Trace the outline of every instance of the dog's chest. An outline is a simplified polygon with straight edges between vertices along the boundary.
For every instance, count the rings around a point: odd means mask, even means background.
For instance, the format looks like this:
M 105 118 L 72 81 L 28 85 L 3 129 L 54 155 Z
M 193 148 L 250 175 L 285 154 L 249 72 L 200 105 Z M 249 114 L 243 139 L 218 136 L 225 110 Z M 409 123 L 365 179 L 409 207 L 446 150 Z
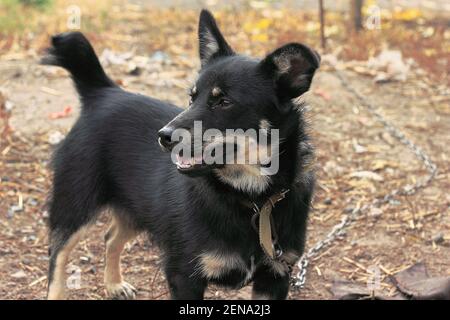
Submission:
M 263 265 L 267 266 L 274 274 L 285 275 L 287 271 L 286 265 L 279 261 L 276 261 L 264 256 L 257 259 L 254 254 L 247 257 L 242 256 L 237 253 L 226 253 L 219 251 L 211 251 L 201 254 L 198 258 L 195 273 L 205 278 L 214 283 L 232 287 L 241 287 L 251 281 L 257 268 Z M 299 255 L 296 251 L 288 250 L 283 256 L 284 261 L 292 265 L 298 260 Z
M 201 254 L 198 259 L 195 272 L 212 282 L 229 286 L 236 287 L 242 286 L 251 280 L 256 268 L 255 256 L 251 255 L 247 257 L 243 257 L 237 253 L 227 253 L 219 251 L 209 251 Z

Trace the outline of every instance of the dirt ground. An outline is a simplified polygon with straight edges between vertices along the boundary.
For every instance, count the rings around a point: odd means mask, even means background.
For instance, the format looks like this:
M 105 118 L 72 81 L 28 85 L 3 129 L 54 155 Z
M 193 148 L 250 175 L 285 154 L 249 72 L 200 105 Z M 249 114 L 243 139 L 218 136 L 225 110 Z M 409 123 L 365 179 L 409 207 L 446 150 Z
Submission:
M 449 148 L 450 116 L 448 83 L 430 80 L 427 73 L 415 66 L 406 81 L 375 84 L 372 75 L 346 64 L 342 72 L 348 84 L 365 97 L 383 115 L 423 149 L 437 165 L 439 171 L 430 186 L 414 195 L 397 199 L 363 214 L 347 228 L 345 234 L 324 249 L 310 261 L 305 289 L 290 293 L 290 299 L 332 299 L 331 286 L 335 280 L 348 280 L 365 285 L 373 268 L 380 269 L 382 279 L 380 292 L 391 296 L 396 293 L 388 277 L 420 261 L 426 264 L 431 275 L 450 275 L 450 175 Z M 0 142 L 0 299 L 44 299 L 46 295 L 48 258 L 46 228 L 48 191 L 52 181 L 48 165 L 56 140 L 65 135 L 78 116 L 79 105 L 76 93 L 66 72 L 57 68 L 37 65 L 38 54 L 20 52 L 0 56 L 0 90 L 12 106 L 9 122 L 14 131 Z M 365 204 L 401 186 L 413 184 L 427 175 L 426 168 L 406 147 L 398 143 L 342 85 L 333 68 L 325 61 L 313 81 L 313 86 L 304 99 L 308 105 L 308 117 L 317 151 L 316 165 L 318 184 L 308 228 L 307 249 L 320 240 L 356 206 Z M 117 82 L 127 89 L 185 106 L 188 101 L 187 90 L 195 77 L 198 64 L 192 40 L 195 36 L 194 30 L 196 15 L 189 13 L 184 34 L 150 27 L 159 24 L 179 30 L 179 16 L 159 20 L 147 18 L 147 13 L 130 12 L 116 11 L 121 20 L 114 25 L 114 30 L 126 30 L 121 34 L 107 33 L 94 39 L 94 45 L 101 43 L 103 49 L 113 43 L 121 44 L 113 49 L 116 60 L 122 51 L 138 42 L 143 46 L 132 54 L 150 57 L 143 68 L 139 67 L 139 59 L 120 64 L 111 63 L 111 54 L 101 54 L 106 71 Z M 72 254 L 68 273 L 80 271 L 80 288 L 68 290 L 68 299 L 105 299 L 103 283 L 104 251 L 103 237 L 110 218 L 106 212 Z M 142 235 L 126 247 L 122 262 L 125 279 L 138 289 L 138 299 L 169 299 L 168 290 L 161 269 L 158 249 Z M 269 43 L 259 34 L 253 34 L 255 41 L 250 46 L 239 31 L 239 24 L 230 26 L 231 43 L 245 53 L 264 52 L 302 35 L 281 29 L 297 22 L 292 18 L 268 28 Z M 207 299 L 249 299 L 250 287 L 237 291 L 211 287 L 207 293 Z M 433 64 L 429 70 L 448 68 L 444 53 L 438 50 L 443 67 Z M 40 43 L 48 38 L 38 34 Z M 143 37 L 155 37 L 146 43 Z M 362 177 L 357 174 L 361 172 L 370 172 Z M 278 39 L 272 36 L 276 28 Z M 149 12 L 154 18 L 159 13 Z
M 423 260 L 434 275 L 450 275 L 450 243 L 448 135 L 450 128 L 450 113 L 430 101 L 431 92 L 411 92 L 414 82 L 376 85 L 369 79 L 346 71 L 345 76 L 352 85 L 361 92 L 392 122 L 401 128 L 411 139 L 420 144 L 438 165 L 439 171 L 431 186 L 414 196 L 403 198 L 361 217 L 347 229 L 346 235 L 325 249 L 310 264 L 306 289 L 291 294 L 292 299 L 331 299 L 330 286 L 335 279 L 346 279 L 364 283 L 368 276 L 367 268 L 377 266 L 382 268 L 383 290 L 393 294 L 387 275 Z M 67 133 L 76 118 L 78 111 L 78 101 L 70 80 L 64 72 L 51 67 L 38 66 L 34 61 L 0 62 L 0 72 L 10 100 L 14 105 L 11 122 L 15 132 L 10 144 L 3 141 L 1 153 L 2 177 L 1 192 L 6 195 L 0 199 L 0 297 L 7 299 L 43 299 L 46 293 L 47 243 L 45 224 L 46 214 L 46 199 L 51 177 L 47 165 L 53 147 L 48 142 L 49 136 L 56 131 Z M 410 152 L 398 143 L 358 104 L 353 96 L 343 88 L 332 71 L 319 71 L 307 100 L 310 106 L 309 115 L 312 131 L 317 149 L 317 167 L 319 182 L 310 219 L 308 238 L 308 248 L 324 236 L 357 201 L 368 202 L 374 197 L 383 195 L 391 189 L 425 176 L 426 171 Z M 160 271 L 158 250 L 142 236 L 128 246 L 123 258 L 124 276 L 139 289 L 138 299 L 167 299 L 168 295 L 164 277 Z M 104 299 L 102 280 L 104 246 L 102 239 L 109 219 L 106 213 L 72 255 L 71 266 L 81 269 L 81 289 L 68 291 L 71 299 Z M 186 91 L 170 84 L 162 88 L 149 84 L 144 75 L 131 77 L 113 66 L 106 69 L 116 79 L 121 79 L 128 89 L 186 105 Z M 210 288 L 207 298 L 248 298 L 250 290 L 230 291 Z M 350 178 L 351 173 L 364 170 L 373 171 L 383 177 L 382 181 L 361 180 Z M 74 112 L 65 118 L 50 120 L 49 114 L 60 111 L 67 106 L 73 107 Z M 8 208 L 17 203 L 19 196 L 23 197 L 23 210 L 8 216 Z M 194 69 L 185 69 L 184 79 L 192 79 L 195 73 Z M 361 153 L 355 152 L 355 143 L 366 150 Z

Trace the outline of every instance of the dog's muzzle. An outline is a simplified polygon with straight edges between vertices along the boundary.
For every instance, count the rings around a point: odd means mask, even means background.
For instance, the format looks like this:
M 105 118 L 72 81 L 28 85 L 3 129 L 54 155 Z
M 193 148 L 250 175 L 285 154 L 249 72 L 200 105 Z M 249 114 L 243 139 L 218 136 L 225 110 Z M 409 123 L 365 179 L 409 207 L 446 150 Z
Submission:
M 174 131 L 174 128 L 166 126 L 159 130 L 158 133 L 158 142 L 162 149 L 166 152 L 170 152 L 177 143 L 177 142 L 172 140 L 172 136 Z

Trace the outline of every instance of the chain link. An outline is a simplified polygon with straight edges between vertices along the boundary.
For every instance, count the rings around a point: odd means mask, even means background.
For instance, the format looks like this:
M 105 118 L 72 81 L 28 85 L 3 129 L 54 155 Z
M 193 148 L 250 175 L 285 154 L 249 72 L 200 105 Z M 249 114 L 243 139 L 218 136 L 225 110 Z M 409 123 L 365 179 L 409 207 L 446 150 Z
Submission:
M 325 238 L 319 241 L 302 256 L 297 264 L 299 270 L 296 275 L 292 275 L 291 284 L 297 290 L 303 288 L 306 282 L 307 269 L 309 264 L 310 259 L 317 255 L 323 248 L 329 245 L 344 234 L 346 228 L 363 213 L 370 209 L 392 201 L 398 196 L 405 195 L 413 195 L 420 189 L 427 187 L 435 177 L 437 171 L 437 167 L 427 154 L 418 146 L 406 137 L 400 130 L 385 119 L 368 100 L 364 98 L 357 90 L 353 88 L 345 78 L 340 71 L 336 70 L 335 73 L 344 88 L 356 97 L 360 104 L 365 107 L 370 114 L 379 122 L 383 125 L 384 129 L 388 132 L 402 144 L 409 148 L 414 154 L 424 165 L 430 174 L 423 180 L 418 182 L 413 185 L 406 185 L 390 192 L 383 197 L 374 199 L 371 203 L 355 207 L 350 214 L 344 214 L 341 222 L 335 225 Z

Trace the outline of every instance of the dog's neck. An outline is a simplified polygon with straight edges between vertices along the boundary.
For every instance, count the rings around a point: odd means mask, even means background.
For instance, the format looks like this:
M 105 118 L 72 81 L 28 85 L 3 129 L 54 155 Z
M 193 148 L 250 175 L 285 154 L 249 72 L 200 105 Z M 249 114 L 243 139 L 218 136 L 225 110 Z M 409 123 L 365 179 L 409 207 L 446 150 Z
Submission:
M 301 112 L 296 108 L 294 108 L 280 120 L 279 126 L 281 143 L 279 153 L 279 169 L 274 175 L 262 175 L 259 165 L 252 165 L 236 164 L 226 165 L 224 168 L 215 170 L 214 174 L 217 180 L 238 192 L 246 195 L 247 197 L 255 199 L 269 196 L 283 189 L 288 189 L 295 183 L 300 180 L 303 174 L 305 166 L 309 163 L 312 155 L 312 148 L 309 143 L 309 139 L 304 130 L 304 120 Z

